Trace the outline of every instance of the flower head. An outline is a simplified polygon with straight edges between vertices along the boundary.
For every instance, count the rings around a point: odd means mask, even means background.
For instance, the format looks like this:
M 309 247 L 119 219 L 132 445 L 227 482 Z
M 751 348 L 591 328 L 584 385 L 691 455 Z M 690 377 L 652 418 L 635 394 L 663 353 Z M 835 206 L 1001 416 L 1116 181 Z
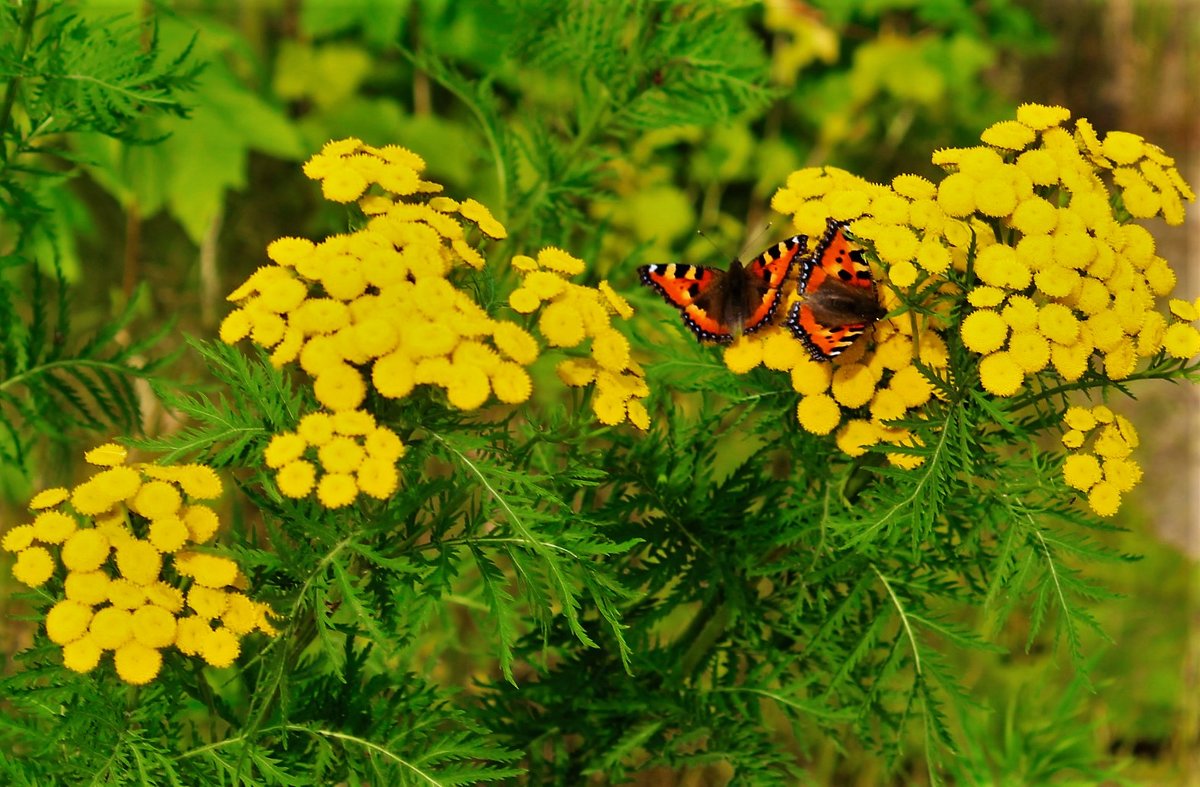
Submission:
M 64 666 L 76 672 L 90 672 L 110 650 L 119 677 L 137 686 L 155 679 L 161 669 L 163 649 L 174 646 L 186 653 L 187 639 L 176 636 L 184 604 L 180 581 L 217 593 L 241 580 L 234 560 L 183 548 L 211 540 L 220 525 L 216 512 L 202 501 L 218 497 L 223 486 L 215 471 L 203 465 L 126 465 L 124 452 L 110 445 L 88 452 L 89 462 L 107 468 L 70 490 L 58 488 L 34 495 L 31 507 L 37 514 L 33 523 L 15 526 L 4 535 L 2 546 L 17 553 L 13 577 L 31 587 L 42 587 L 54 576 L 61 575 L 63 594 L 48 610 L 45 621 L 46 638 L 62 647 Z M 266 606 L 247 599 L 240 604 L 238 637 L 255 628 L 272 635 Z
M 1032 380 L 1034 391 L 1081 380 L 1090 371 L 1111 381 L 1131 377 L 1140 361 L 1160 353 L 1187 360 L 1200 355 L 1200 333 L 1190 322 L 1200 317 L 1200 307 L 1179 297 L 1159 306 L 1174 290 L 1177 276 L 1155 250 L 1152 236 L 1130 218 L 1161 217 L 1169 223 L 1182 220 L 1182 204 L 1195 198 L 1169 158 L 1137 135 L 1113 131 L 1100 137 L 1085 118 L 1070 124 L 1070 113 L 1065 108 L 1025 103 L 1015 116 L 986 128 L 980 146 L 936 151 L 932 161 L 947 174 L 932 181 L 904 174 L 883 187 L 829 166 L 793 172 L 771 205 L 791 215 L 798 230 L 815 236 L 828 218 L 847 221 L 867 261 L 886 270 L 880 305 L 901 318 L 879 320 L 869 340 L 860 341 L 830 365 L 788 357 L 767 330 L 726 350 L 726 364 L 740 373 L 760 365 L 790 373 L 800 426 L 816 435 L 836 431 L 836 444 L 853 457 L 880 443 L 903 445 L 914 436 L 888 424 L 928 404 L 937 389 L 937 376 L 977 371 L 979 386 L 988 397 L 1015 398 Z M 1068 409 L 1063 442 L 1069 453 L 1063 471 L 1067 484 L 1089 493 L 1088 504 L 1098 515 L 1110 516 L 1141 475 L 1130 456 L 1137 439 L 1131 427 L 1123 432 L 1103 409 Z M 891 463 L 903 467 L 920 463 L 919 453 L 886 452 Z M 949 366 L 965 352 L 970 369 Z

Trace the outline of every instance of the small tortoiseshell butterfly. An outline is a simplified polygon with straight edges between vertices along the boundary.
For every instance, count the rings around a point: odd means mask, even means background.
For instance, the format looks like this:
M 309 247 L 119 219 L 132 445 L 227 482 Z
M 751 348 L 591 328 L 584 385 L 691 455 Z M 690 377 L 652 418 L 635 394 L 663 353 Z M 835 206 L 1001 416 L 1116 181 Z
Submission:
M 746 265 L 735 259 L 726 271 L 709 267 L 673 263 L 642 266 L 639 271 L 643 283 L 656 289 L 666 300 L 680 309 L 685 323 L 700 340 L 728 344 L 742 334 L 752 333 L 767 325 L 779 302 L 782 285 L 798 255 L 806 245 L 807 237 L 795 236 L 767 249 Z
M 798 290 L 802 300 L 792 306 L 785 323 L 795 337 L 803 343 L 812 358 L 817 361 L 829 361 L 843 352 L 871 325 L 887 313 L 879 305 L 872 275 L 862 251 L 848 240 L 845 233 L 846 224 L 830 219 L 825 232 L 811 256 L 803 258 Z

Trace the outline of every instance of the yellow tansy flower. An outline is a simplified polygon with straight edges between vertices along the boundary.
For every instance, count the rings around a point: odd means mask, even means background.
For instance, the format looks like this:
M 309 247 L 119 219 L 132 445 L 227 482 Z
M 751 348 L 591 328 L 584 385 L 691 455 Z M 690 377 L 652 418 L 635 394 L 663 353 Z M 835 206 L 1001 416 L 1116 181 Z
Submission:
M 829 395 L 821 393 L 802 397 L 797 406 L 797 417 L 802 427 L 811 433 L 824 435 L 833 431 L 837 426 L 841 418 L 841 412 L 837 403 Z
M 1040 131 L 1066 122 L 1070 117 L 1070 111 L 1062 107 L 1042 105 L 1035 103 L 1027 103 L 1019 106 L 1016 113 L 1017 121 L 1035 131 Z
M 64 665 L 69 669 L 78 673 L 86 673 L 95 668 L 98 664 L 103 651 L 90 636 L 86 635 L 62 647 Z
M 89 634 L 93 641 L 101 648 L 105 650 L 113 650 L 123 645 L 132 638 L 132 615 L 128 610 L 112 607 L 106 607 L 97 611 L 93 617 L 89 627 Z
M 127 456 L 127 451 L 124 446 L 113 443 L 108 443 L 92 449 L 85 454 L 85 460 L 90 464 L 102 466 L 113 466 L 123 464 Z
M 366 393 L 366 386 L 359 372 L 348 364 L 338 364 L 320 373 L 313 382 L 313 390 L 318 400 L 331 411 L 355 409 L 362 403 Z
M 358 489 L 353 476 L 346 474 L 330 473 L 323 476 L 319 482 L 317 490 L 318 498 L 325 507 L 332 509 L 341 508 L 353 502 L 358 493 Z
M 110 550 L 110 543 L 107 536 L 95 528 L 90 528 L 75 531 L 64 541 L 60 556 L 65 567 L 71 572 L 91 572 L 96 570 L 107 560 Z
M 1083 432 L 1087 432 L 1094 428 L 1098 422 L 1093 412 L 1089 409 L 1077 406 L 1073 406 L 1068 408 L 1063 418 L 1064 422 L 1072 429 Z
M 231 666 L 240 653 L 240 645 L 235 635 L 226 628 L 221 627 L 211 631 L 201 642 L 201 656 L 208 664 L 220 668 Z
M 114 663 L 119 676 L 126 682 L 135 685 L 142 685 L 148 683 L 156 677 L 161 669 L 162 657 L 159 651 L 134 641 L 129 641 L 115 650 L 114 657 Z
M 763 345 L 762 341 L 753 336 L 744 335 L 725 348 L 723 355 L 724 362 L 729 369 L 736 374 L 745 374 L 763 362 Z
M 1200 331 L 1188 324 L 1182 323 L 1174 323 L 1167 328 L 1163 336 L 1162 345 L 1166 352 L 1173 357 L 1184 359 L 1191 359 L 1200 353 Z
M 27 506 L 31 510 L 39 510 L 55 506 L 68 499 L 69 495 L 69 491 L 63 487 L 57 487 L 44 490 L 34 495 Z
M 68 599 L 60 601 L 53 606 L 47 614 L 45 624 L 48 638 L 57 644 L 64 645 L 82 637 L 87 631 L 93 615 L 92 609 L 88 605 Z
M 585 339 L 585 331 L 583 321 L 576 307 L 567 300 L 550 303 L 543 309 L 538 322 L 538 329 L 551 345 L 557 347 L 575 347 Z
M 44 543 L 61 543 L 77 530 L 76 520 L 72 517 L 59 511 L 42 511 L 35 519 L 33 523 L 33 533 L 35 538 Z
M 596 378 L 597 367 L 594 361 L 570 358 L 559 363 L 556 367 L 556 372 L 562 382 L 569 386 L 580 387 L 591 384 Z
M 622 318 L 627 319 L 633 316 L 633 310 L 629 303 L 619 294 L 612 288 L 606 280 L 602 280 L 598 285 L 598 289 L 614 312 Z
M 948 215 L 956 217 L 969 216 L 975 209 L 975 196 L 977 183 L 975 179 L 963 173 L 954 173 L 947 176 L 938 186 L 937 202 Z
M 298 459 L 304 452 L 307 446 L 305 439 L 297 433 L 285 432 L 274 436 L 264 452 L 264 462 L 269 468 L 277 469 Z
M 962 323 L 962 335 L 964 344 L 973 351 L 979 353 L 989 353 L 997 350 L 1004 345 L 1008 334 L 1008 326 L 1000 313 L 992 310 L 985 309 L 973 311 Z
M 1169 308 L 1171 313 L 1182 320 L 1189 322 L 1194 321 L 1200 318 L 1196 305 L 1189 301 L 1178 299 L 1169 299 Z
M 276 475 L 276 483 L 282 495 L 291 498 L 301 498 L 307 496 L 314 486 L 316 477 L 315 467 L 309 462 L 302 460 L 295 460 L 284 464 Z
M 1102 479 L 1102 470 L 1099 462 L 1096 457 L 1090 454 L 1074 454 L 1067 457 L 1063 466 L 1063 474 L 1065 482 L 1072 487 L 1086 492 Z
M 998 396 L 1011 396 L 1019 390 L 1024 378 L 1024 371 L 1021 366 L 1010 353 L 1001 351 L 985 356 L 980 364 L 979 370 L 981 383 L 987 391 Z
M 1097 515 L 1104 517 L 1112 516 L 1119 508 L 1121 500 L 1119 491 L 1115 485 L 1107 481 L 1101 481 L 1092 487 L 1088 495 L 1088 504 Z
M 158 579 L 162 566 L 162 554 L 153 544 L 148 541 L 133 539 L 116 545 L 116 565 L 123 577 L 139 585 L 149 585 Z
M 155 548 L 164 553 L 172 553 L 178 551 L 190 538 L 189 528 L 182 518 L 178 516 L 172 515 L 166 517 L 158 518 L 151 521 L 148 533 L 148 539 Z
M 856 457 L 865 454 L 870 446 L 877 444 L 880 440 L 880 430 L 877 425 L 869 421 L 861 419 L 854 419 L 847 422 L 838 432 L 836 439 L 839 449 L 851 457 Z
M 848 363 L 837 368 L 833 375 L 831 386 L 833 398 L 844 407 L 852 408 L 859 407 L 870 401 L 874 394 L 877 380 L 874 374 L 867 366 L 857 363 Z
M 1131 133 L 1119 131 L 1112 131 L 1105 135 L 1102 147 L 1105 156 L 1115 164 L 1121 165 L 1134 163 L 1143 156 L 1145 149 L 1142 137 Z
M 473 199 L 466 199 L 459 207 L 459 211 L 462 216 L 475 223 L 481 231 L 493 238 L 500 239 L 507 237 L 507 232 L 501 223 L 495 219 L 485 206 Z
M 524 368 L 515 363 L 509 362 L 502 362 L 491 372 L 491 385 L 496 396 L 503 403 L 514 404 L 526 401 L 532 393 L 532 380 Z

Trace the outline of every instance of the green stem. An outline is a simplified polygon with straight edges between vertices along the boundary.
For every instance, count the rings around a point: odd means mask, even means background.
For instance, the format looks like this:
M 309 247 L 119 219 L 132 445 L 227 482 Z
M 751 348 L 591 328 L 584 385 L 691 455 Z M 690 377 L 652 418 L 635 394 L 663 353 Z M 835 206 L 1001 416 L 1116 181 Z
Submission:
M 32 30 L 37 14 L 38 0 L 28 0 L 20 29 L 20 37 L 16 59 L 18 63 L 23 63 L 32 35 Z M 21 78 L 15 75 L 7 84 L 3 101 L 0 105 L 0 135 L 5 135 L 8 130 Z M 8 153 L 7 144 L 0 144 L 0 161 L 7 163 L 8 159 Z
M 20 41 L 17 45 L 17 62 L 22 65 L 25 60 L 25 54 L 29 49 L 29 40 L 34 34 L 34 21 L 37 17 L 37 0 L 29 0 L 29 5 L 25 5 L 25 15 L 20 22 Z M 4 103 L 0 104 L 0 136 L 4 136 L 8 130 L 8 121 L 12 120 L 12 105 L 17 103 L 17 91 L 20 87 L 20 77 L 16 76 L 9 80 L 4 92 Z M 0 161 L 8 163 L 8 143 L 0 145 Z
M 724 635 L 732 616 L 729 605 L 718 595 L 706 603 L 683 634 L 679 637 L 679 643 L 688 643 L 687 648 L 680 660 L 680 673 L 686 678 L 690 678 L 708 653 Z
M 1135 373 L 1116 381 L 1084 382 L 1070 382 L 1046 389 L 1035 395 L 1030 395 L 1016 401 L 1011 409 L 1015 412 L 1040 401 L 1073 391 L 1104 387 L 1117 383 L 1122 384 L 1139 380 L 1160 379 L 1175 380 L 1180 376 L 1191 379 L 1200 373 L 1200 364 L 1178 368 L 1172 363 L 1169 368 L 1161 368 L 1151 367 L 1141 372 Z

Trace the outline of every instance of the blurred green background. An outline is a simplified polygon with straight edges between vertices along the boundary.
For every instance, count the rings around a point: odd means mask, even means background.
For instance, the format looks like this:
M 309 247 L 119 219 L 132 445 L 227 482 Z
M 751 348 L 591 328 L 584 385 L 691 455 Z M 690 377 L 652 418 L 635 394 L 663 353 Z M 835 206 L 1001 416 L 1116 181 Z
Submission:
M 705 104 L 680 100 L 689 63 L 634 44 L 650 34 L 613 21 L 612 3 L 595 3 L 594 36 L 629 43 L 631 63 L 565 50 L 557 3 L 472 0 L 294 0 L 155 4 L 109 0 L 65 6 L 100 31 L 153 19 L 160 51 L 205 68 L 177 94 L 188 115 L 150 114 L 135 119 L 125 141 L 92 129 L 59 134 L 24 160 L 37 171 L 4 170 L 44 208 L 31 218 L 12 208 L 0 225 L 0 275 L 16 288 L 29 285 L 29 260 L 48 274 L 58 265 L 68 283 L 75 332 L 82 336 L 106 323 L 144 286 L 128 336 L 175 321 L 161 349 L 181 346 L 185 335 L 210 337 L 225 310 L 224 295 L 265 259 L 265 244 L 282 235 L 318 236 L 343 229 L 348 214 L 322 201 L 298 165 L 329 139 L 354 135 L 374 144 L 399 143 L 419 153 L 450 196 L 484 201 L 510 229 L 509 254 L 557 243 L 590 261 L 592 278 L 608 277 L 619 290 L 636 288 L 635 265 L 667 259 L 704 261 L 715 254 L 698 229 L 731 254 L 762 235 L 772 194 L 797 167 L 830 163 L 883 182 L 902 171 L 932 175 L 931 150 L 975 143 L 981 130 L 1025 101 L 1060 104 L 1105 130 L 1138 132 L 1168 150 L 1193 186 L 1200 182 L 1200 7 L 1192 0 L 864 0 L 674 5 L 672 13 L 710 14 L 724 25 L 718 50 L 690 52 L 691 63 L 717 58 L 739 78 Z M 1196 443 L 1198 402 L 1194 390 L 1145 384 L 1127 412 L 1142 432 L 1146 479 L 1122 513 L 1112 543 L 1145 559 L 1105 569 L 1104 583 L 1124 595 L 1096 605 L 1111 642 L 1089 643 L 1096 660 L 1091 689 L 1078 685 L 1064 653 L 1046 658 L 1047 641 L 1025 655 L 1023 631 L 1011 631 L 1012 657 L 975 656 L 960 669 L 993 712 L 967 736 L 978 744 L 962 756 L 992 764 L 998 783 L 1035 783 L 1046 763 L 1020 762 L 1023 737 L 1054 739 L 1063 762 L 1116 757 L 1133 783 L 1200 783 L 1195 557 L 1200 551 Z M 40 437 L 28 466 L 2 468 L 3 522 L 17 521 L 29 490 L 66 480 L 74 471 L 63 449 L 102 439 L 84 431 Z M 1152 228 L 1186 298 L 1197 295 L 1200 226 L 1193 206 L 1183 227 Z M 870 759 L 851 766 L 828 744 L 811 755 L 814 778 L 874 785 L 883 778 Z M 141 388 L 145 431 L 175 430 L 180 423 Z M 719 783 L 714 773 L 648 774 L 642 783 Z M 0 623 L 6 653 L 19 651 L 31 634 L 26 625 Z M 200 372 L 185 354 L 168 373 L 186 379 Z M 21 611 L 0 599 L 5 622 Z M 12 26 L 2 32 L 11 44 L 21 33 Z

